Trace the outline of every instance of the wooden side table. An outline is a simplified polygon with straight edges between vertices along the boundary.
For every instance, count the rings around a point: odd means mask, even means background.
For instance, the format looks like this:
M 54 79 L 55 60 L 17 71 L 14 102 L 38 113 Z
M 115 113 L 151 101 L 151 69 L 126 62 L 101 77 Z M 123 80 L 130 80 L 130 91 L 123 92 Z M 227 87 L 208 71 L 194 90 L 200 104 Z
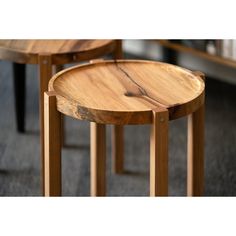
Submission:
M 18 129 L 18 130 L 22 132 L 24 131 L 25 91 L 25 64 L 39 64 L 40 92 L 39 91 L 40 106 L 40 122 L 42 166 L 44 170 L 43 152 L 44 154 L 44 121 L 43 123 L 44 111 L 43 95 L 45 91 L 47 91 L 49 79 L 50 79 L 53 73 L 53 66 L 55 66 L 57 71 L 61 70 L 64 64 L 72 63 L 90 60 L 96 58 L 98 58 L 111 53 L 117 59 L 122 58 L 122 44 L 121 40 L 0 40 L 0 60 L 8 60 L 14 62 L 14 70 L 15 92 L 16 97 L 15 99 Z M 121 126 L 115 126 L 113 133 L 113 150 L 114 170 L 118 173 L 122 172 L 122 168 L 123 152 L 120 152 L 114 145 L 122 146 L 123 136 L 123 130 Z
M 106 176 L 105 125 L 110 124 L 116 125 L 151 124 L 150 147 L 150 196 L 168 196 L 168 122 L 188 115 L 188 165 L 187 192 L 188 196 L 199 196 L 203 194 L 204 172 L 204 104 L 205 92 L 204 75 L 200 72 L 194 72 L 172 65 L 158 62 L 133 60 L 118 60 L 98 62 L 74 67 L 63 71 L 55 75 L 49 82 L 49 92 L 45 93 L 45 192 L 45 196 L 61 196 L 61 174 L 60 115 L 64 114 L 82 120 L 91 121 L 91 196 L 104 196 L 106 192 Z

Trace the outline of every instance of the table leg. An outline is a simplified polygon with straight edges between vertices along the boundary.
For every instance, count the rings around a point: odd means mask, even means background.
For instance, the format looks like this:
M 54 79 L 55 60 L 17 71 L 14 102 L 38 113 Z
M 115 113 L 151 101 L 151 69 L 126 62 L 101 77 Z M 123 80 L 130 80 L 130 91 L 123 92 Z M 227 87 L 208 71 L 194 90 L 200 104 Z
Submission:
M 153 124 L 151 125 L 150 146 L 150 196 L 168 196 L 168 128 L 169 116 L 167 110 L 162 111 L 153 111 Z
M 26 83 L 26 65 L 24 64 L 13 63 L 13 75 L 14 85 L 15 105 L 15 111 L 16 117 L 17 131 L 20 133 L 24 133 L 25 131 L 25 103 Z
M 203 195 L 204 189 L 204 105 L 202 105 L 197 111 L 192 114 L 188 116 L 188 156 L 187 163 L 188 161 L 187 180 L 187 195 L 190 196 L 199 196 Z
M 99 124 L 92 122 L 90 124 L 90 133 L 91 131 L 90 137 L 91 141 L 90 144 L 91 150 L 90 156 L 91 154 L 90 164 L 91 180 L 91 196 L 105 196 L 106 192 L 106 131 L 105 127 L 106 128 L 104 124 Z
M 52 68 L 51 55 L 44 54 L 46 55 L 39 55 L 39 73 L 40 85 L 39 96 L 40 116 L 40 134 L 41 154 L 41 167 L 42 175 L 41 173 L 42 179 L 42 190 L 44 196 L 44 177 L 43 179 L 44 173 L 44 92 L 48 91 L 48 83 L 52 75 Z
M 44 171 L 44 196 L 61 196 L 61 137 L 60 139 L 61 131 L 61 113 L 57 109 L 56 100 L 56 96 L 51 92 L 44 92 L 44 128 L 45 128 L 44 132 L 45 138 L 44 165 L 45 166 Z

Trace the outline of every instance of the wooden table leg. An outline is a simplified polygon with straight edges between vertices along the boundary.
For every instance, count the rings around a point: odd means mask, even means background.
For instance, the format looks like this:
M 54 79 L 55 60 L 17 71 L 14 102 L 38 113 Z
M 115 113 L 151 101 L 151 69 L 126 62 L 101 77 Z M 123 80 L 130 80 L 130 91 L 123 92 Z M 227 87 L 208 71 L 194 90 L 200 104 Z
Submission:
M 187 160 L 188 164 L 187 177 L 187 195 L 190 196 L 202 196 L 204 191 L 204 104 L 202 107 L 192 114 L 188 116 L 188 156 Z
M 13 73 L 14 85 L 15 105 L 16 122 L 17 126 L 17 131 L 21 133 L 24 133 L 25 131 L 25 103 L 26 83 L 26 65 L 24 64 L 13 63 Z
M 90 167 L 91 175 L 91 196 L 105 196 L 106 192 L 106 132 L 105 125 L 103 124 L 99 124 L 92 122 L 90 124 L 91 137 L 90 135 L 91 142 L 90 140 L 91 154 L 90 164 L 91 168 Z
M 151 125 L 150 148 L 150 196 L 168 196 L 168 128 L 169 116 L 167 110 L 162 111 L 153 111 L 153 124 Z
M 48 83 L 52 75 L 52 68 L 51 55 L 46 54 L 44 55 L 39 55 L 39 71 L 40 87 L 39 96 L 40 116 L 40 134 L 41 154 L 41 162 L 42 168 L 41 166 L 42 174 L 42 178 L 44 173 L 44 92 L 48 91 Z M 42 190 L 44 196 L 44 178 L 43 178 L 42 179 Z
M 112 166 L 113 172 L 117 174 L 121 174 L 123 172 L 124 166 L 124 135 L 123 126 L 119 125 L 117 125 L 112 127 L 112 158 L 113 162 Z M 122 59 L 123 57 L 122 44 L 122 40 L 116 40 L 116 50 L 115 50 L 113 55 L 114 59 Z
M 44 111 L 45 131 L 44 133 L 45 137 L 44 142 L 45 140 L 44 163 L 45 161 L 44 167 L 45 165 L 44 174 L 44 196 L 61 196 L 61 137 L 60 139 L 61 131 L 61 113 L 57 110 L 56 101 L 56 96 L 51 92 L 44 92 Z

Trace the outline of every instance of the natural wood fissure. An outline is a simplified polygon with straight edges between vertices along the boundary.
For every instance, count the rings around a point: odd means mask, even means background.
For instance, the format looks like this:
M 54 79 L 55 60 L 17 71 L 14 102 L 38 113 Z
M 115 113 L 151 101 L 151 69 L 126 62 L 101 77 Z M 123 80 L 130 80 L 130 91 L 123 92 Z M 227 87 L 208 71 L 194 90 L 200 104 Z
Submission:
M 60 126 L 59 113 L 54 110 L 57 105 L 57 110 L 67 115 L 80 119 L 91 121 L 91 196 L 104 196 L 106 192 L 106 139 L 105 124 L 115 124 L 118 129 L 116 135 L 120 137 L 124 134 L 119 132 L 120 125 L 127 124 L 138 124 L 151 123 L 150 148 L 150 196 L 168 196 L 168 126 L 169 120 L 188 115 L 188 196 L 198 196 L 203 194 L 204 158 L 204 95 L 205 91 L 204 76 L 201 72 L 193 72 L 171 65 L 164 63 L 145 61 L 123 60 L 113 60 L 109 61 L 94 61 L 89 64 L 74 67 L 61 72 L 53 77 L 50 81 L 49 86 L 51 93 L 57 97 L 51 100 L 52 111 L 45 110 L 45 119 L 47 123 L 46 141 L 45 145 L 52 140 L 52 130 Z M 58 140 L 53 145 L 53 150 L 57 153 L 60 137 L 58 133 Z M 123 164 L 123 159 L 119 159 L 115 168 L 122 168 Z M 45 154 L 51 155 L 46 146 Z M 58 117 L 53 121 L 53 114 Z M 112 142 L 116 144 L 121 140 L 117 141 Z M 120 155 L 117 151 L 115 155 Z M 51 160 L 47 156 L 47 161 Z M 49 127 L 52 121 L 53 125 Z
M 126 91 L 124 94 L 124 96 L 130 97 L 134 97 L 141 98 L 154 105 L 155 106 L 167 107 L 169 106 L 162 103 L 148 94 L 148 92 L 137 82 L 132 78 L 126 70 L 119 66 L 119 65 L 115 60 L 115 64 L 118 69 L 119 70 L 124 73 L 124 75 L 127 77 L 121 77 L 121 80 L 120 80 L 123 86 L 126 90 Z M 127 80 L 128 78 L 128 82 Z
M 145 61 L 123 60 L 108 61 L 96 62 L 71 68 L 56 76 L 50 82 L 50 90 L 55 91 L 58 98 L 58 108 L 61 112 L 79 119 L 85 119 L 99 123 L 107 123 L 120 125 L 125 124 L 144 124 L 152 122 L 152 110 L 158 107 L 168 109 L 170 120 L 178 118 L 189 114 L 195 111 L 204 101 L 203 90 L 204 92 L 204 83 L 200 75 L 182 68 L 164 63 Z

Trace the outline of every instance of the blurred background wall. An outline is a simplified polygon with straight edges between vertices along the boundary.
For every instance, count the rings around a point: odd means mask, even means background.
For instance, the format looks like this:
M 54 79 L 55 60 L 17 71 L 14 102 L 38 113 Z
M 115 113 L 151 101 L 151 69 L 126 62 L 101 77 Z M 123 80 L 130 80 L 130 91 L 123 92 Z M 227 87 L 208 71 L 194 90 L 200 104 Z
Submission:
M 236 70 L 230 67 L 218 64 L 205 59 L 196 57 L 197 56 L 192 56 L 186 53 L 178 53 L 178 63 L 179 65 L 190 69 L 203 71 L 204 73 L 213 78 L 229 83 L 236 84 Z M 156 42 L 152 42 L 149 40 L 124 40 L 124 50 L 128 53 L 135 55 L 138 57 L 145 57 L 149 59 L 158 60 L 163 60 L 162 48 Z

